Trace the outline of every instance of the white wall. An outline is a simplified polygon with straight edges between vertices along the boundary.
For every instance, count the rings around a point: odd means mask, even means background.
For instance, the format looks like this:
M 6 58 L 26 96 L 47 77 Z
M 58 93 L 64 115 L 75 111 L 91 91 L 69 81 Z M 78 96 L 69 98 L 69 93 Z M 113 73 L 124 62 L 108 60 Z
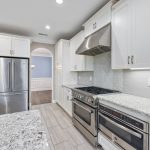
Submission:
M 52 90 L 52 78 L 32 78 L 31 83 L 31 91 L 39 91 Z
M 148 87 L 148 78 L 150 78 L 150 71 L 134 71 L 126 70 L 125 72 L 124 70 L 123 79 L 124 79 L 123 82 L 123 92 L 135 95 L 144 97 L 149 98 L 150 98 L 150 87 Z
M 121 71 L 113 71 L 111 68 L 111 53 L 109 52 L 107 53 L 105 53 L 95 56 L 94 61 L 94 85 L 97 86 L 105 88 L 117 90 L 121 91 L 122 90 L 123 72 Z
M 78 72 L 78 84 L 85 85 L 93 85 L 93 79 L 94 81 L 93 76 L 93 72 Z

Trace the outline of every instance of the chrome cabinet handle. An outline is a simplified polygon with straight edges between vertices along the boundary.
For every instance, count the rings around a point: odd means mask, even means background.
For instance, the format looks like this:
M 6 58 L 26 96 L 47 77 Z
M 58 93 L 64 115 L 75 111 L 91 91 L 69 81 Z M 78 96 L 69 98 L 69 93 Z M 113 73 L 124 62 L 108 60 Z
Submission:
M 131 63 L 134 64 L 134 56 L 131 56 Z
M 128 64 L 130 64 L 130 56 L 128 56 Z
M 93 25 L 93 29 L 96 29 L 97 27 L 96 21 Z

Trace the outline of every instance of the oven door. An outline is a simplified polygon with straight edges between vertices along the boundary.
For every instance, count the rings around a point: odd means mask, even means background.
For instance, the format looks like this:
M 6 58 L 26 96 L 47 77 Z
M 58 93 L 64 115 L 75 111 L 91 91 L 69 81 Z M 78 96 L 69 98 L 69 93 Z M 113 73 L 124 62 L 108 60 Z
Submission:
M 97 132 L 96 123 L 97 122 L 96 115 L 97 113 L 96 112 L 97 110 L 93 108 L 92 108 L 85 104 L 75 99 L 73 99 L 73 117 L 89 131 L 92 135 L 97 136 Z
M 98 114 L 99 122 L 99 128 L 100 132 L 112 141 L 113 141 L 113 143 L 121 148 L 121 149 L 126 150 L 148 150 L 148 134 L 141 132 L 131 128 L 124 124 L 119 122 L 112 118 L 106 115 L 99 112 Z

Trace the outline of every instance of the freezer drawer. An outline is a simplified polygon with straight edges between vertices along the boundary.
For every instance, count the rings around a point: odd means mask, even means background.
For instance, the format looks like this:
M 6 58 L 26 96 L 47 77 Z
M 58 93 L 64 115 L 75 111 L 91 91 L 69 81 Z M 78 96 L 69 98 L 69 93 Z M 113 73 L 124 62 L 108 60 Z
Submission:
M 8 93 L 0 94 L 0 114 L 12 113 L 17 112 L 24 111 L 28 110 L 28 92 L 24 92 L 22 93 Z
M 28 89 L 28 59 L 12 59 L 12 90 L 13 92 L 20 91 L 27 91 Z
M 10 92 L 11 90 L 11 59 L 9 58 L 4 58 L 0 57 L 0 93 L 6 92 Z

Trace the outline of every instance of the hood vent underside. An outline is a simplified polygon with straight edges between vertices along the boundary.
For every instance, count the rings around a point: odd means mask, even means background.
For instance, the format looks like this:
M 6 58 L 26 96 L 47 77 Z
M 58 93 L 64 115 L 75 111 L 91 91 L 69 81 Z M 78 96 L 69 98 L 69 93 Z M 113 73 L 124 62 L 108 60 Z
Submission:
M 111 49 L 111 28 L 110 24 L 109 24 L 105 26 L 96 32 L 92 34 L 86 38 L 85 39 L 78 49 L 77 48 L 76 54 L 82 55 L 86 55 L 93 56 L 106 52 L 110 51 Z

